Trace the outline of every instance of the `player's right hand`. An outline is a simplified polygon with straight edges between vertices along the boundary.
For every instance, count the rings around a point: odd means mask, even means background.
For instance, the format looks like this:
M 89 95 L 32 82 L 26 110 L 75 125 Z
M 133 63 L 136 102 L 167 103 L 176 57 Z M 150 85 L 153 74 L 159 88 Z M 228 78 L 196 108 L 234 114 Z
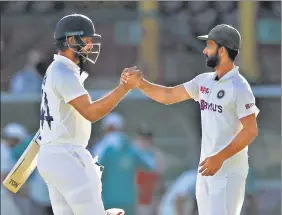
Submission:
M 142 73 L 138 70 L 136 66 L 133 67 L 124 69 L 124 70 L 121 75 L 120 82 L 120 84 L 123 84 L 129 87 L 130 89 L 138 87 L 140 84 L 141 79 L 142 77 Z

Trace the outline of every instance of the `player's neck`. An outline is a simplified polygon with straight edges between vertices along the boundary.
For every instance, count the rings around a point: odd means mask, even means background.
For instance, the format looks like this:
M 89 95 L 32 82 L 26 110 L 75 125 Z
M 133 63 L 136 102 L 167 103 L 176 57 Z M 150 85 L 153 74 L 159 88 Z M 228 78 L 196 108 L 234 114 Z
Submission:
M 216 71 L 218 79 L 222 78 L 225 74 L 232 70 L 234 67 L 235 66 L 233 62 L 227 62 L 229 63 L 222 64 L 216 67 Z
M 58 54 L 59 55 L 63 56 L 71 60 L 71 61 L 75 62 L 76 59 L 74 58 L 73 53 L 67 52 L 69 51 L 59 51 Z

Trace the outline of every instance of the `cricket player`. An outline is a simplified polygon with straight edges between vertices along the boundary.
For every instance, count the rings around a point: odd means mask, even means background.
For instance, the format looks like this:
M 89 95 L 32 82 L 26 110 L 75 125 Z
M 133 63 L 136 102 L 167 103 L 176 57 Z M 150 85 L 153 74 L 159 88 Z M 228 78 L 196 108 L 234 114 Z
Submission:
M 83 82 L 87 75 L 83 70 L 83 65 L 86 60 L 95 63 L 100 52 L 98 40 L 101 36 L 96 34 L 94 26 L 92 22 L 88 17 L 78 14 L 73 14 L 64 17 L 58 22 L 54 34 L 55 44 L 58 50 L 58 54 L 54 55 L 54 60 L 48 68 L 42 84 L 42 94 L 40 124 L 40 129 L 41 139 L 37 165 L 40 173 L 47 185 L 54 215 L 104 215 L 105 211 L 101 197 L 101 173 L 100 166 L 96 165 L 97 158 L 93 159 L 90 153 L 86 149 L 90 137 L 91 129 L 91 123 L 100 119 L 109 113 L 134 86 L 129 84 L 119 84 L 114 90 L 104 97 L 98 100 L 93 102 L 88 93 L 84 87 Z M 123 214 L 123 210 L 113 210 L 105 212 L 118 215 Z M 135 67 L 125 69 L 125 71 L 138 72 Z M 91 60 L 87 55 L 96 54 L 95 60 Z M 96 47 L 96 51 L 91 51 Z
M 200 215 L 239 215 L 243 204 L 246 179 L 248 172 L 248 146 L 258 134 L 257 123 L 256 118 L 259 111 L 255 103 L 255 98 L 249 85 L 245 78 L 239 73 L 239 67 L 234 65 L 234 61 L 239 52 L 241 44 L 241 37 L 239 32 L 233 27 L 225 24 L 221 24 L 213 28 L 208 35 L 197 37 L 206 41 L 206 46 L 203 52 L 206 58 L 206 62 L 207 66 L 215 69 L 215 72 L 204 73 L 197 76 L 189 82 L 173 87 L 167 87 L 158 85 L 151 83 L 143 78 L 141 72 L 123 72 L 121 80 L 122 83 L 128 83 L 137 82 L 139 89 L 155 101 L 168 105 L 190 99 L 193 99 L 199 103 L 201 112 L 202 136 L 202 142 L 199 173 L 197 177 L 196 190 L 196 197 Z

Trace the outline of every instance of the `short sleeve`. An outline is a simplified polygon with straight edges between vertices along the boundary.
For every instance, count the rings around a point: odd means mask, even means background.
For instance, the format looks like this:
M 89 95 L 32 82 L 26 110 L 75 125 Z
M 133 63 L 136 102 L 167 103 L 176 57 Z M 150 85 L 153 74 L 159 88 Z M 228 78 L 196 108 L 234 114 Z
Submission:
M 74 99 L 78 97 L 89 93 L 87 91 L 84 87 L 80 80 L 78 75 L 71 71 L 65 71 L 58 74 L 57 74 L 55 78 L 51 79 L 54 80 L 56 91 L 61 95 L 65 102 L 66 103 L 68 103 Z
M 250 87 L 245 87 L 241 89 L 238 89 L 237 91 L 235 103 L 236 109 L 236 113 L 239 119 L 240 119 L 247 116 L 252 114 L 255 113 L 257 117 L 259 110 L 256 105 L 255 98 L 252 91 Z
M 200 100 L 199 99 L 199 76 L 196 76 L 196 77 L 188 82 L 184 83 L 184 86 L 186 90 L 190 97 L 196 101 Z

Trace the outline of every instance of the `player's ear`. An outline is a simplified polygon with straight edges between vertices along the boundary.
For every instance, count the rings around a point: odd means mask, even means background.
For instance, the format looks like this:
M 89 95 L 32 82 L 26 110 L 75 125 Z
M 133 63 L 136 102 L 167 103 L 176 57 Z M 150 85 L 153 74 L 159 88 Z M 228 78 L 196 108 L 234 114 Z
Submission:
M 67 42 L 68 40 L 68 43 L 73 45 L 74 43 L 75 45 L 75 40 L 73 36 L 72 37 L 68 37 Z
M 221 46 L 220 51 L 219 49 L 220 56 L 223 56 L 227 54 L 227 51 L 225 47 Z

